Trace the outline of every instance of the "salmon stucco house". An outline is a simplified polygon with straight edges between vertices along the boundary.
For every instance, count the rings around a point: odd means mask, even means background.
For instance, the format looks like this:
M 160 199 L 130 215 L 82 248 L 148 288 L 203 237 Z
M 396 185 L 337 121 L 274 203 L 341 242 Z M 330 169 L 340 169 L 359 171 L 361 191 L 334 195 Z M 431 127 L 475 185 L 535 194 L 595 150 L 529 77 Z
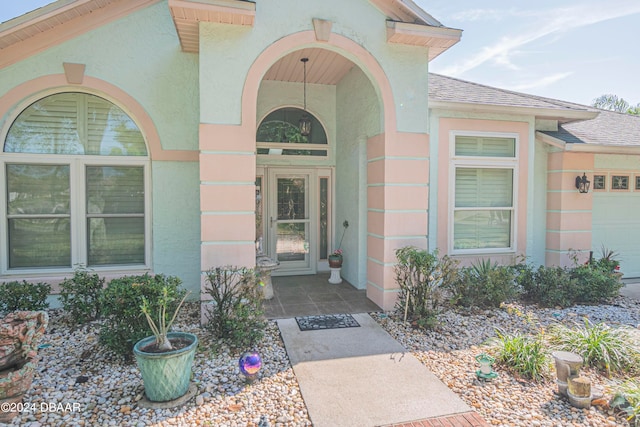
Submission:
M 461 30 L 448 28 L 408 0 L 60 0 L 0 25 L 0 280 L 58 281 L 82 264 L 108 277 L 145 272 L 176 274 L 198 295 L 204 270 L 223 265 L 255 266 L 256 246 L 281 263 L 276 275 L 309 275 L 328 270 L 327 256 L 341 244 L 345 257 L 342 276 L 381 307 L 391 309 L 398 295 L 393 270 L 396 249 L 409 244 L 471 262 L 481 256 L 509 263 L 522 254 L 535 264 L 567 264 L 572 249 L 584 256 L 603 245 L 620 252 L 623 273 L 640 277 L 640 118 L 503 90 L 429 73 L 429 62 L 461 40 Z M 588 193 L 576 190 L 577 176 L 591 181 Z

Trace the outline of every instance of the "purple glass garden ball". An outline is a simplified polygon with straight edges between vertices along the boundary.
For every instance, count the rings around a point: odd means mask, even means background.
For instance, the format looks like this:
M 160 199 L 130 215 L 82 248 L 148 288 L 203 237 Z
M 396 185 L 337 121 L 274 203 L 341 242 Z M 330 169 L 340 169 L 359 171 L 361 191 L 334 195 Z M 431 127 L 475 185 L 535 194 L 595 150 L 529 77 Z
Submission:
M 246 352 L 242 354 L 239 360 L 239 367 L 242 374 L 249 378 L 255 378 L 262 366 L 262 361 L 260 355 L 256 352 Z

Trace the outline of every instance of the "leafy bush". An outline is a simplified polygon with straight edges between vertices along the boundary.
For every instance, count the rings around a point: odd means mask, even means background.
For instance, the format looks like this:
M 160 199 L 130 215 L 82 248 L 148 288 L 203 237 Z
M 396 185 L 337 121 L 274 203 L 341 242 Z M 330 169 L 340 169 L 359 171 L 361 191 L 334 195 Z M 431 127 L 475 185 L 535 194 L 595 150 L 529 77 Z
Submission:
M 624 411 L 628 416 L 628 420 L 632 426 L 640 427 L 640 378 L 635 378 L 626 381 L 616 388 L 616 391 L 611 403 L 611 407 Z
M 210 310 L 207 314 L 207 322 L 205 327 L 211 331 L 215 337 L 227 340 L 232 347 L 239 348 L 249 348 L 263 337 L 266 324 L 263 318 L 262 294 L 258 286 L 259 278 L 253 269 L 230 266 L 211 268 L 206 274 L 205 292 L 213 299 L 209 304 Z
M 495 345 L 497 352 L 496 360 L 515 372 L 524 377 L 536 381 L 542 380 L 548 375 L 550 362 L 549 356 L 546 351 L 546 345 L 541 335 L 533 337 L 519 333 L 511 334 L 513 335 L 504 334 L 498 331 Z
M 396 250 L 397 263 L 394 268 L 397 283 L 400 287 L 400 294 L 395 308 L 402 312 L 405 320 L 410 319 L 420 325 L 427 327 L 434 326 L 443 298 L 442 290 L 448 287 L 457 280 L 457 262 L 446 256 L 439 259 L 437 251 L 431 252 L 408 246 Z
M 540 266 L 536 271 L 530 265 L 520 264 L 513 269 L 516 273 L 516 282 L 522 290 L 524 298 L 545 307 L 559 306 L 564 307 L 573 305 L 576 292 L 576 279 L 572 278 L 569 270 L 565 268 L 556 266 L 550 267 Z
M 100 342 L 116 353 L 128 359 L 132 357 L 132 349 L 136 342 L 152 334 L 145 316 L 141 309 L 144 299 L 148 301 L 150 312 L 159 312 L 160 305 L 163 300 L 165 286 L 167 290 L 167 298 L 171 300 L 167 307 L 166 317 L 175 311 L 186 291 L 179 288 L 182 280 L 173 276 L 165 276 L 161 274 L 153 276 L 147 274 L 139 276 L 127 276 L 111 280 L 101 295 L 100 302 L 105 319 L 100 332 Z
M 613 371 L 617 372 L 632 371 L 640 366 L 640 347 L 638 341 L 634 336 L 635 330 L 627 327 L 621 327 L 613 328 L 604 323 L 593 324 L 585 317 L 583 326 L 576 324 L 576 328 L 570 328 L 560 323 L 551 325 L 548 330 L 548 340 L 551 345 L 559 350 L 569 351 L 581 355 L 585 363 L 603 371 L 608 375 Z
M 96 274 L 91 274 L 85 269 L 79 268 L 74 271 L 74 276 L 70 279 L 66 279 L 60 284 L 61 290 L 60 295 L 63 308 L 77 324 L 82 324 L 100 317 L 100 297 L 102 293 L 105 279 L 100 277 Z
M 498 307 L 503 303 L 517 296 L 518 292 L 514 280 L 515 276 L 512 268 L 508 266 L 500 266 L 496 263 L 491 263 L 491 259 L 486 259 L 474 264 L 470 267 L 462 268 L 457 280 L 449 287 L 452 295 L 452 302 L 466 307 L 474 306 L 483 307 Z
M 46 283 L 30 283 L 24 280 L 22 282 L 16 281 L 0 284 L 0 312 L 7 312 L 21 310 L 32 311 L 45 310 L 49 308 L 49 304 L 46 300 L 51 291 L 51 286 Z
M 575 267 L 571 271 L 571 276 L 576 284 L 575 302 L 596 304 L 605 302 L 619 295 L 619 291 L 623 284 L 614 273 L 607 262 L 600 262 L 599 260 L 592 263 Z

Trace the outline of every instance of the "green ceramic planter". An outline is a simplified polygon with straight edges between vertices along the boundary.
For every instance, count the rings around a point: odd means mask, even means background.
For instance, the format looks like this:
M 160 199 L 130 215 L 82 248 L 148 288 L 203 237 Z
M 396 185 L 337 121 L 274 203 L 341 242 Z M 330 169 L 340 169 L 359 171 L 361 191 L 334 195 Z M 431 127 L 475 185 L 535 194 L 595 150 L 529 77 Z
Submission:
M 191 370 L 198 341 L 197 336 L 189 333 L 172 332 L 167 335 L 171 338 L 182 338 L 192 341 L 190 345 L 181 349 L 163 353 L 150 353 L 140 350 L 156 340 L 153 336 L 142 339 L 134 345 L 134 354 L 143 379 L 146 397 L 151 401 L 163 402 L 175 400 L 188 392 L 191 375 Z

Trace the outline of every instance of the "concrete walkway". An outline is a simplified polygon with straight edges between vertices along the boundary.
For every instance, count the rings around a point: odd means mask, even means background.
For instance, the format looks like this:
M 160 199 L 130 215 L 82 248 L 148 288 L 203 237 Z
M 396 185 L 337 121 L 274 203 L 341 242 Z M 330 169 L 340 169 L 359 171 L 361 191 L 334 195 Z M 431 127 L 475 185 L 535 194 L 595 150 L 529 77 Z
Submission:
M 481 420 L 464 402 L 386 332 L 367 314 L 353 314 L 360 327 L 324 330 L 300 331 L 295 319 L 281 319 L 277 321 L 288 354 L 314 427 L 370 427 L 384 425 L 397 425 L 414 421 L 459 414 L 460 418 L 477 419 L 477 423 L 468 425 L 484 425 Z
M 628 282 L 623 280 L 625 282 L 625 286 L 620 290 L 620 294 L 626 297 L 635 299 L 640 300 L 640 280 L 636 279 L 632 279 L 634 280 Z

